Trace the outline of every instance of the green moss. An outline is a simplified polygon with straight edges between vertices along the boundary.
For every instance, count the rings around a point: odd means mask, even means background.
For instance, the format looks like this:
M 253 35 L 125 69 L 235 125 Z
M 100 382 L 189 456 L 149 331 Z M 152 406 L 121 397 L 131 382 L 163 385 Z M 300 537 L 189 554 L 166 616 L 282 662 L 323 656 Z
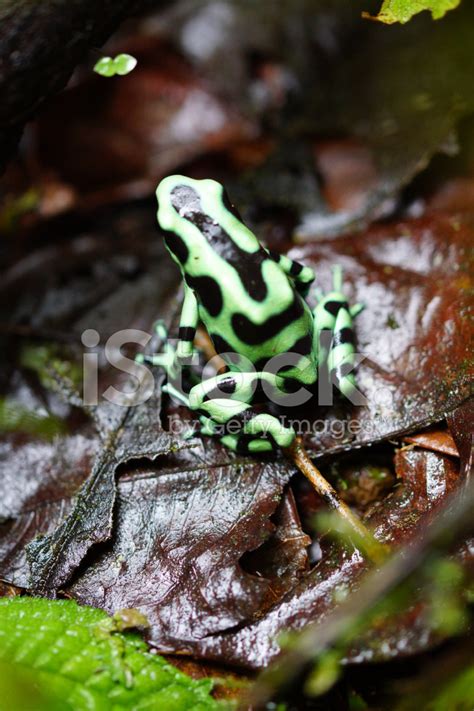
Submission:
M 0 399 L 0 432 L 9 433 L 22 433 L 40 437 L 46 439 L 51 439 L 56 435 L 65 432 L 65 424 L 58 418 L 45 412 L 43 413 L 25 408 L 22 404 L 11 398 Z

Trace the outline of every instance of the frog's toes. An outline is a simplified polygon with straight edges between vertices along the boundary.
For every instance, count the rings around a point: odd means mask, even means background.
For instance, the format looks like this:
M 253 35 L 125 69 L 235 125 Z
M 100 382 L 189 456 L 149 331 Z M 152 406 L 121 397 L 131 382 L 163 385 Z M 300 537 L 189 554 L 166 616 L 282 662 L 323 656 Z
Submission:
M 238 435 L 232 434 L 228 434 L 220 438 L 220 441 L 224 446 L 232 451 L 244 454 L 252 453 L 255 454 L 273 452 L 275 448 L 270 439 L 257 438 L 253 439 L 244 438 Z
M 257 438 L 250 441 L 247 445 L 247 449 L 249 453 L 261 453 L 270 452 L 274 451 L 274 447 L 271 441 L 266 439 Z
M 323 300 L 324 296 L 324 294 L 321 288 L 319 287 L 314 287 L 313 289 L 312 287 L 310 292 L 312 299 L 313 297 L 317 304 L 318 303 Z
M 341 264 L 335 264 L 332 268 L 333 290 L 337 292 L 341 292 L 343 284 L 343 270 Z
M 167 393 L 170 397 L 174 399 L 179 403 L 189 408 L 189 397 L 183 392 L 177 389 L 172 383 L 168 381 L 167 383 L 162 386 L 162 392 Z
M 215 436 L 217 431 L 216 423 L 212 419 L 205 416 L 200 416 L 199 420 L 201 424 L 200 434 L 204 436 Z
M 250 435 L 270 435 L 278 446 L 285 448 L 291 445 L 296 435 L 294 429 L 286 427 L 282 424 L 278 418 L 266 413 L 259 413 L 253 417 L 249 421 L 245 423 L 244 430 L 245 434 Z
M 365 308 L 365 304 L 361 303 L 357 303 L 353 305 L 352 305 L 349 310 L 352 318 L 356 318 Z

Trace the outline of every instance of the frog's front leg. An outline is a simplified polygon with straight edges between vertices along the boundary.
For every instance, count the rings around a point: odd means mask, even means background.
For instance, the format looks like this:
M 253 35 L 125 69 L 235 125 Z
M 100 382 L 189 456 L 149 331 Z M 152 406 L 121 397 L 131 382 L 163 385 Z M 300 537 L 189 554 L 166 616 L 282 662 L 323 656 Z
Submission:
M 193 345 L 197 327 L 199 322 L 199 312 L 197 300 L 193 290 L 184 282 L 184 298 L 181 312 L 178 335 L 179 339 L 177 350 L 177 354 L 178 358 L 186 358 L 192 355 L 193 351 Z
M 173 379 L 179 370 L 180 364 L 190 358 L 193 353 L 193 344 L 199 319 L 198 304 L 194 293 L 186 283 L 184 289 L 184 298 L 181 313 L 179 327 L 179 339 L 176 347 L 169 342 L 167 329 L 161 320 L 157 321 L 155 325 L 155 330 L 160 339 L 164 343 L 163 352 L 148 355 L 140 354 L 136 355 L 136 360 L 142 363 L 146 363 L 155 367 L 163 367 L 166 371 L 169 380 Z
M 164 345 L 163 346 L 163 351 L 161 352 L 149 354 L 139 353 L 135 356 L 135 361 L 139 363 L 145 363 L 155 367 L 162 367 L 169 374 L 176 360 L 176 350 L 171 344 L 168 339 L 168 331 L 163 320 L 158 320 L 154 326 L 154 331 Z
M 266 250 L 269 255 L 282 269 L 285 273 L 293 279 L 296 289 L 305 297 L 308 293 L 311 285 L 315 278 L 314 272 L 311 268 L 291 259 L 287 256 L 269 249 Z

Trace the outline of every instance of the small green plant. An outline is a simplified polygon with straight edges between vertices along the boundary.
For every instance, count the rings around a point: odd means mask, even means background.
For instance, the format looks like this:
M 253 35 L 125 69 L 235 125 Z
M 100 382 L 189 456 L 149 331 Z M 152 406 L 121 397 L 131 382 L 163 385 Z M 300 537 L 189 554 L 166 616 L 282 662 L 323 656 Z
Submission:
M 137 59 L 131 55 L 122 53 L 113 58 L 111 57 L 103 57 L 94 65 L 93 71 L 105 77 L 111 77 L 117 75 L 123 76 L 129 74 L 137 66 Z

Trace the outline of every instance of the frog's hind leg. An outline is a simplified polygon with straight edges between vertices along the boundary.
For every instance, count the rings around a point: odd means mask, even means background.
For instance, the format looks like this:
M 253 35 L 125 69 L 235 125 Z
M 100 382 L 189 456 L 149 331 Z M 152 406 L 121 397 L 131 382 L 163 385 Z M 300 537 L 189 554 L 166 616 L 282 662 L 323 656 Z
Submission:
M 220 438 L 221 443 L 232 450 L 243 454 L 262 453 L 274 451 L 278 447 L 288 448 L 295 438 L 296 434 L 293 428 L 286 427 L 281 423 L 279 419 L 267 413 L 257 412 L 249 406 L 242 419 L 243 425 L 240 433 L 227 433 Z
M 189 404 L 192 409 L 199 413 L 202 426 L 201 434 L 219 437 L 225 446 L 239 452 L 256 452 L 271 451 L 277 446 L 286 447 L 291 443 L 295 435 L 294 430 L 283 426 L 279 419 L 269 414 L 256 411 L 252 405 L 261 384 L 264 380 L 269 386 L 283 392 L 285 380 L 271 373 L 270 372 L 227 372 L 216 376 L 193 387 L 189 394 Z
M 260 392 L 260 387 L 264 381 L 271 388 L 281 392 L 285 392 L 285 379 L 270 372 L 252 371 L 254 372 L 225 372 L 202 382 L 193 387 L 189 394 L 190 407 L 198 410 L 205 401 L 226 398 L 248 404 L 255 400 L 256 395 Z
M 232 451 L 237 452 L 242 454 L 274 451 L 275 447 L 275 442 L 268 438 L 256 437 L 252 437 L 241 432 L 237 434 L 233 433 L 224 433 L 225 426 L 216 424 L 212 418 L 201 415 L 199 419 L 201 425 L 200 436 L 208 436 L 218 438 L 223 445 Z
M 275 448 L 274 444 L 269 439 L 257 438 L 247 438 L 237 435 L 228 434 L 220 438 L 221 443 L 229 449 L 242 454 L 256 454 L 260 453 L 273 452 Z
M 290 445 L 295 435 L 293 428 L 285 427 L 278 418 L 270 414 L 257 411 L 249 404 L 227 398 L 215 398 L 202 402 L 198 410 L 201 422 L 204 426 L 203 434 L 217 436 L 223 433 L 221 440 L 225 446 L 238 451 L 269 451 L 277 446 L 286 447 Z M 250 444 L 256 440 L 261 440 L 268 444 Z

